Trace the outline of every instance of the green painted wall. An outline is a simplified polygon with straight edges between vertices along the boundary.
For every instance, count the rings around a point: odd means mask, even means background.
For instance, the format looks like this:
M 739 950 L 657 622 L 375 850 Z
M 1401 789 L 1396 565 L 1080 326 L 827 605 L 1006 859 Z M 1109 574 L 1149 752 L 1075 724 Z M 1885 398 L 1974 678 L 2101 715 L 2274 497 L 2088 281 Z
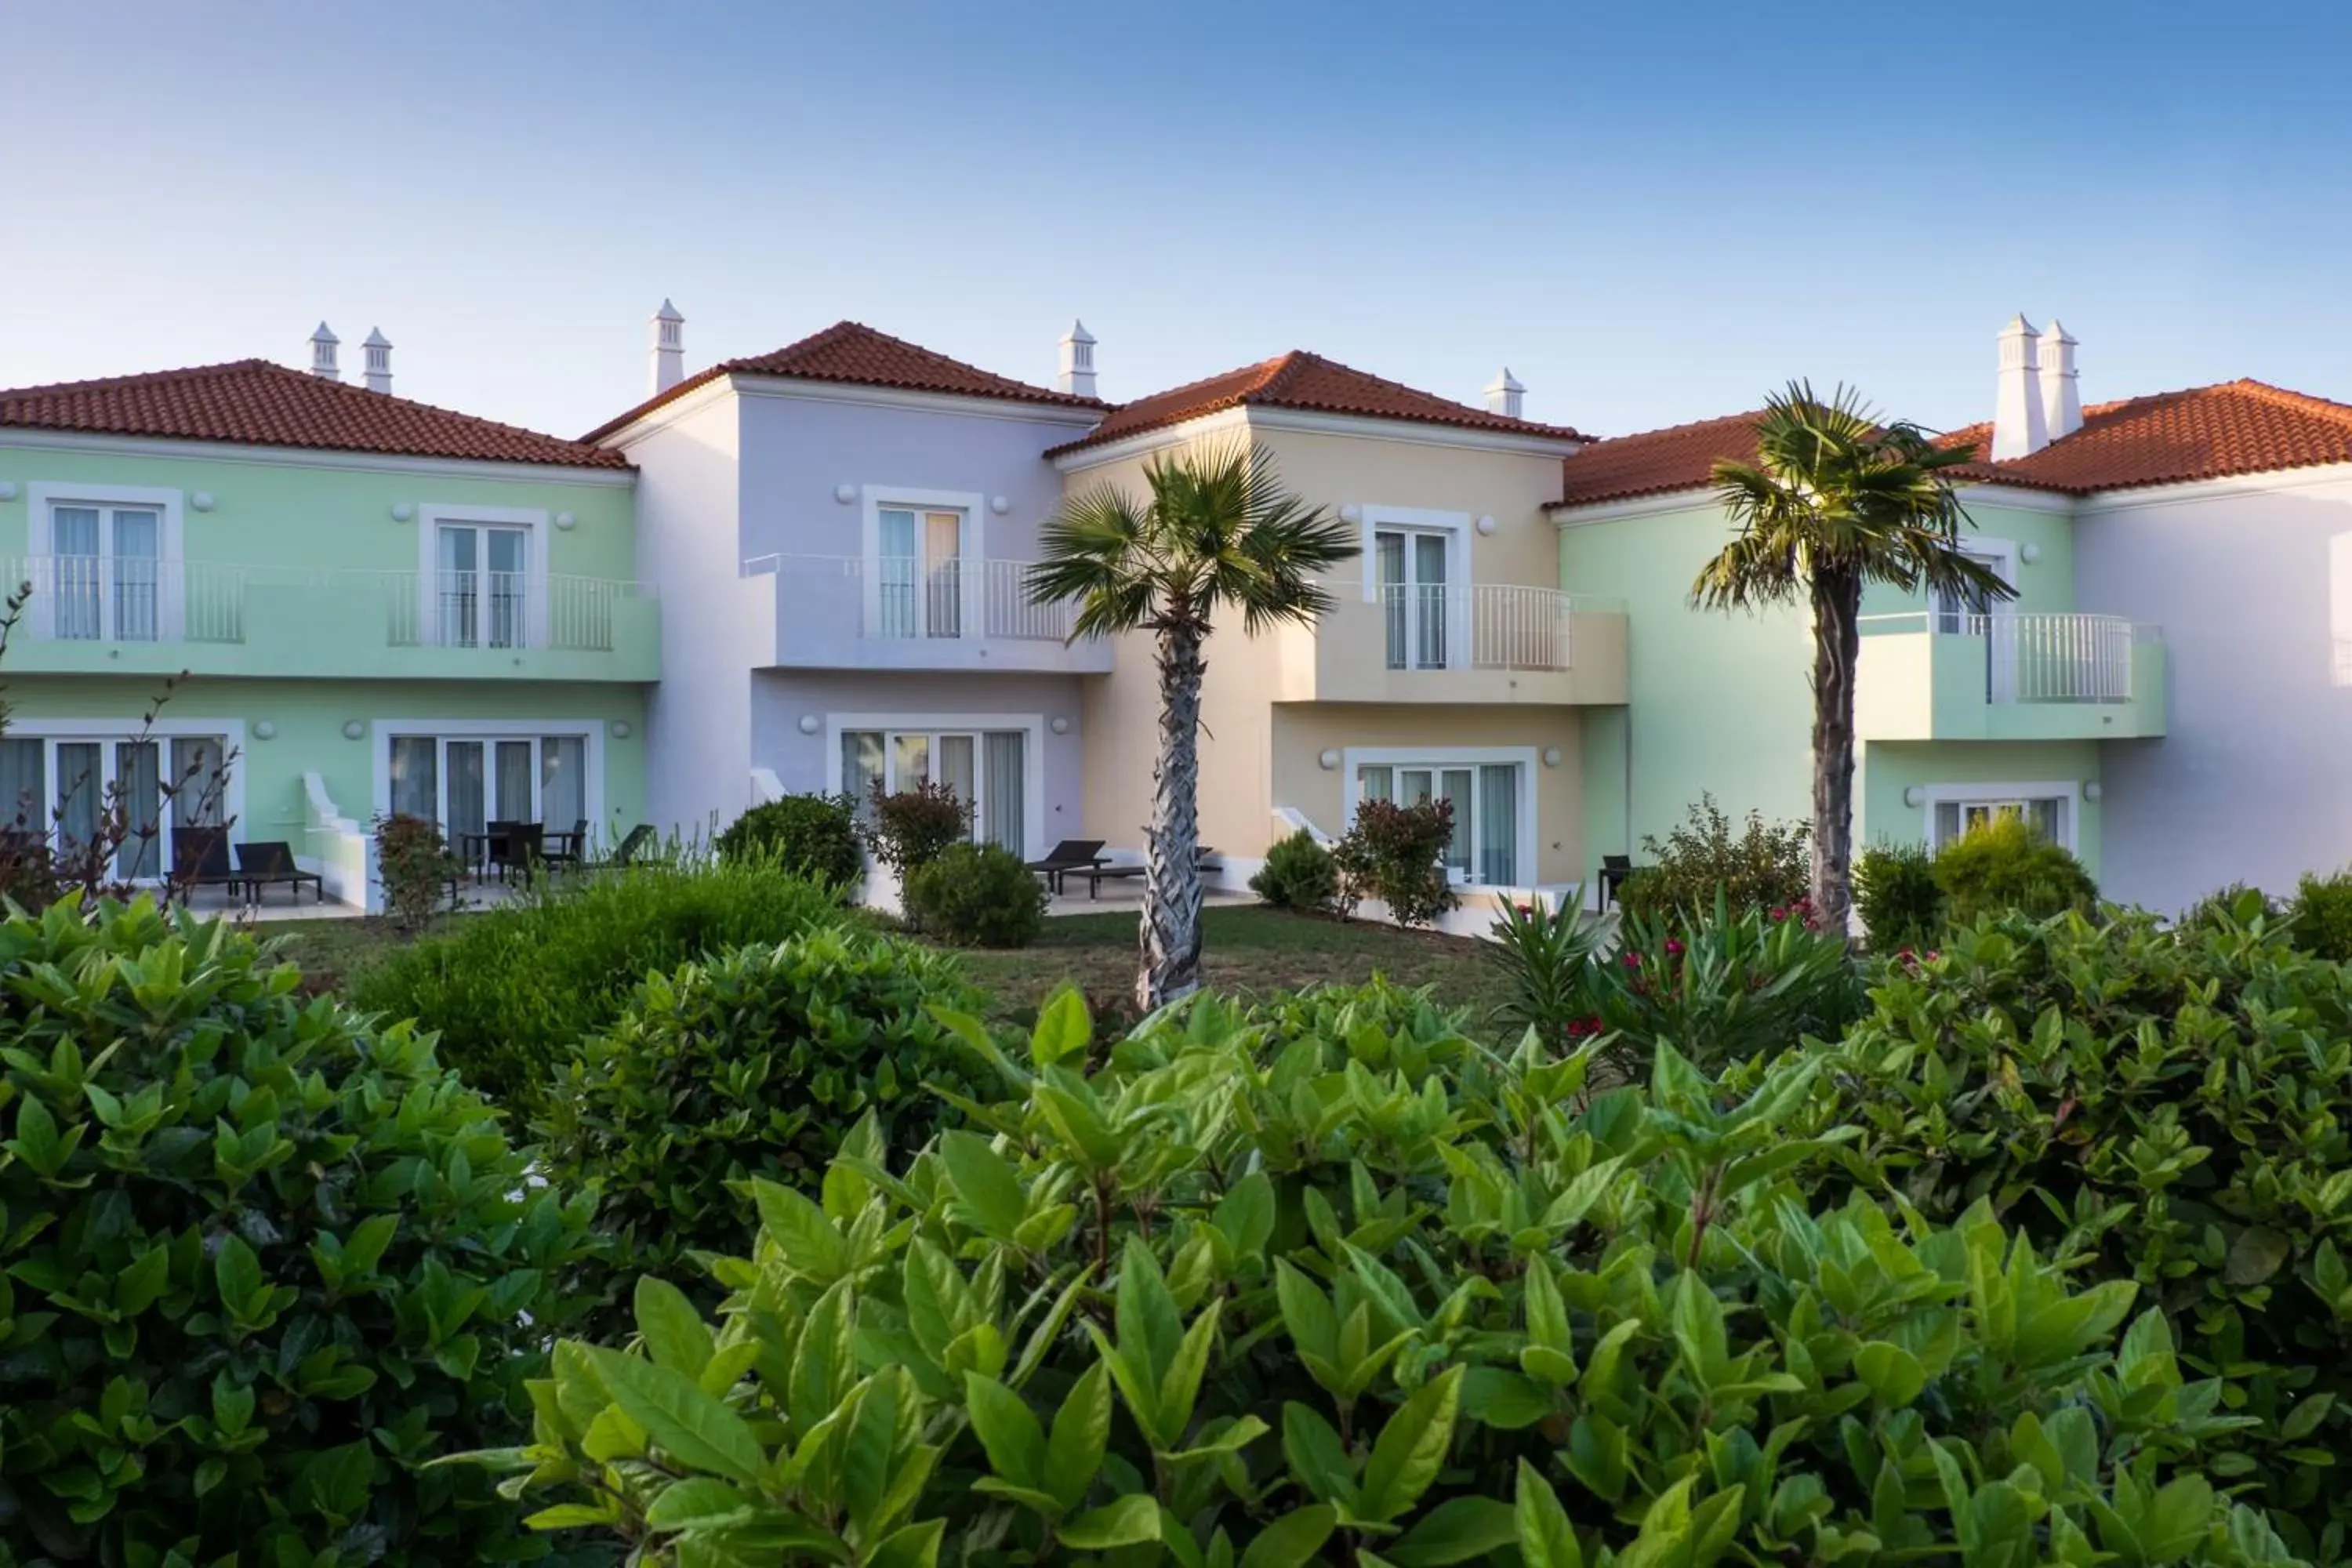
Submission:
M 1856 781 L 1856 845 L 1881 843 L 1924 843 L 1927 835 L 1927 805 L 1906 806 L 1903 796 L 1908 788 L 1953 784 L 2071 783 L 2077 854 L 2095 878 L 2099 874 L 2101 844 L 2099 804 L 2083 799 L 2080 784 L 2100 779 L 2100 744 L 2095 741 L 2029 742 L 1872 742 L 1864 748 Z

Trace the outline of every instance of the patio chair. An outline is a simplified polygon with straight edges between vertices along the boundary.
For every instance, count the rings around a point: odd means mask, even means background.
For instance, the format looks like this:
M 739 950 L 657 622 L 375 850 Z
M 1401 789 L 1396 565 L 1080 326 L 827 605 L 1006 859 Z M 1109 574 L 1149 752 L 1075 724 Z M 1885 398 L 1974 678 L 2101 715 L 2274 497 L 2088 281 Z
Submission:
M 253 902 L 259 903 L 264 889 L 273 885 L 289 885 L 298 904 L 300 886 L 307 883 L 314 887 L 315 902 L 323 903 L 323 878 L 320 874 L 303 871 L 296 865 L 290 844 L 284 841 L 257 841 L 235 846 L 237 868 L 235 882 Z
M 625 868 L 636 863 L 656 842 L 656 829 L 649 824 L 641 823 L 635 826 L 623 839 L 610 857 L 599 861 L 583 863 L 583 869 Z
M 541 858 L 549 867 L 577 867 L 584 858 L 589 824 L 586 818 L 576 820 L 574 826 L 568 831 L 558 831 L 546 834 Z
M 1129 863 L 1097 864 L 1086 869 L 1089 900 L 1097 898 L 1100 883 L 1107 879 L 1141 878 L 1149 868 L 1143 861 Z M 1195 870 L 1204 874 L 1220 870 L 1215 848 L 1203 846 L 1197 850 Z
M 230 849 L 224 826 L 194 826 L 175 828 L 173 838 L 173 881 L 189 890 L 203 887 L 224 887 L 234 896 L 240 881 L 231 865 Z
M 528 878 L 536 865 L 543 859 L 544 826 L 539 823 L 516 822 L 503 825 L 504 832 L 492 837 L 489 843 L 489 864 L 498 873 L 501 883 L 509 882 L 516 873 Z
M 1631 876 L 1633 868 L 1629 855 L 1603 855 L 1598 879 L 1600 898 L 1599 909 L 1605 910 L 1621 891 L 1623 884 Z
M 1056 895 L 1063 891 L 1063 878 L 1068 871 L 1091 869 L 1104 864 L 1101 853 L 1105 840 L 1061 840 L 1043 858 L 1026 863 L 1025 868 L 1044 877 L 1049 889 Z

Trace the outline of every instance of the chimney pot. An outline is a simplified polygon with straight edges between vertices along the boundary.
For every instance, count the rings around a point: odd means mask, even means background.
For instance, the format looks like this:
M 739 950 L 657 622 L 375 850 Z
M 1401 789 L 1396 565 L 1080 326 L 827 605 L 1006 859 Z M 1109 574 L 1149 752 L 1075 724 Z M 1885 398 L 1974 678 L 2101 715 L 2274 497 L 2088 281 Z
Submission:
M 2066 333 L 2061 322 L 2053 317 L 2042 337 L 2041 383 L 2046 438 L 2053 442 L 2082 428 L 2083 417 L 2075 356 L 2078 342 Z
M 338 338 L 322 320 L 310 340 L 313 353 L 310 374 L 323 380 L 340 382 L 341 374 L 337 361 Z
M 1996 461 L 2027 458 L 2045 447 L 2049 439 L 2038 357 L 2039 334 L 2021 313 L 2003 328 L 1999 336 L 1999 376 L 1990 456 Z
M 661 307 L 650 319 L 651 335 L 649 375 L 649 395 L 656 395 L 677 386 L 683 379 L 682 316 L 669 300 L 665 299 Z
M 389 357 L 393 345 L 377 328 L 373 328 L 364 343 L 364 383 L 368 390 L 389 395 L 392 384 Z
M 1059 368 L 1056 384 L 1057 389 L 1066 394 L 1090 398 L 1097 395 L 1094 350 L 1097 341 L 1084 326 L 1082 321 L 1074 321 L 1073 328 L 1059 340 Z
M 1523 403 L 1525 388 L 1506 365 L 1485 391 L 1486 405 L 1489 413 L 1515 419 L 1523 418 Z

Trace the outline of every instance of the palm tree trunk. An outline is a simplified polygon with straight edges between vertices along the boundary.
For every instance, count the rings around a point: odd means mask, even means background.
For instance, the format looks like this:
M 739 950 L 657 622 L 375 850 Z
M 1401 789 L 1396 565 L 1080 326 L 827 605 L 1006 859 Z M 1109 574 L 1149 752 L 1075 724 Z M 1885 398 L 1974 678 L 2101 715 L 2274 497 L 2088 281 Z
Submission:
M 1137 997 L 1139 1006 L 1147 1012 L 1198 989 L 1202 944 L 1198 828 L 1199 738 L 1202 689 L 1205 671 L 1202 628 L 1186 618 L 1173 617 L 1158 631 L 1157 658 L 1161 700 L 1160 747 L 1155 767 L 1153 822 L 1148 830 Z
M 1811 590 L 1815 646 L 1812 682 L 1815 702 L 1810 894 L 1823 930 L 1844 934 L 1849 928 L 1851 901 L 1851 850 L 1854 757 L 1853 719 L 1859 632 L 1860 579 L 1849 573 L 1817 570 Z

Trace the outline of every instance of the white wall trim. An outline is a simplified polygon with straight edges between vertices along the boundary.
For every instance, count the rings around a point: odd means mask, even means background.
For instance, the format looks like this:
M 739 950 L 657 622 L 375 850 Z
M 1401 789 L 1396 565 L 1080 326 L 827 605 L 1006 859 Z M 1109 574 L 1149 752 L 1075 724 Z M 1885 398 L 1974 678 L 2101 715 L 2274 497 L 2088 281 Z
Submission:
M 1592 503 L 1551 502 L 1542 509 L 1560 529 L 1596 525 L 1637 518 L 1709 509 L 1721 510 L 1710 488 L 1695 486 L 1666 492 Z
M 53 509 L 58 506 L 151 508 L 160 511 L 157 641 L 178 641 L 182 633 L 184 606 L 184 489 L 170 488 L 58 481 L 30 481 L 26 488 L 27 506 L 26 554 L 35 557 L 54 556 Z M 53 637 L 57 579 L 52 576 L 33 597 L 29 634 L 37 637 Z
M 1583 445 L 1570 437 L 1552 437 L 1407 420 L 1330 414 L 1260 405 L 1246 405 L 1216 411 L 1092 447 L 1064 452 L 1051 458 L 1056 468 L 1066 474 L 1124 460 L 1242 428 L 1321 435 L 1358 439 L 1559 458 L 1571 455 Z
M 1540 750 L 1534 746 L 1483 746 L 1457 747 L 1440 745 L 1424 747 L 1346 747 L 1342 751 L 1341 788 L 1343 802 L 1343 830 L 1352 826 L 1358 811 L 1357 775 L 1360 765 L 1416 766 L 1439 767 L 1491 764 L 1517 764 L 1521 771 L 1517 795 L 1515 835 L 1517 852 L 1512 886 L 1532 885 L 1538 830 L 1536 799 Z
M 1935 814 L 1938 805 L 2056 797 L 2062 801 L 2060 843 L 2071 853 L 2079 853 L 2079 815 L 2083 780 L 2027 783 L 1934 784 L 1923 786 L 1922 837 L 1931 851 L 1937 847 L 1935 839 Z
M 1957 486 L 1954 491 L 1964 508 L 1975 504 L 2064 515 L 2072 512 L 2079 503 L 2079 499 L 2059 491 L 1979 482 Z
M 534 740 L 551 737 L 583 737 L 586 776 L 583 794 L 584 808 L 593 831 L 607 826 L 605 796 L 605 721 L 600 717 L 559 719 L 457 719 L 437 718 L 373 720 L 371 737 L 372 797 L 373 817 L 386 817 L 391 812 L 390 743 L 394 735 L 442 738 Z
M 636 483 L 636 471 L 581 467 L 414 457 L 378 453 L 251 446 L 237 443 L 184 440 L 11 427 L 0 432 L 0 452 L 21 448 L 104 453 L 110 455 L 351 471 L 354 470 L 489 479 L 535 485 L 552 483 L 631 488 Z
M 842 735 L 846 731 L 952 732 L 1021 731 L 1025 735 L 1024 752 L 1024 842 L 1035 855 L 1051 847 L 1044 838 L 1045 716 L 1042 714 L 828 711 L 824 716 L 823 771 L 819 773 L 835 786 L 823 793 L 835 793 L 840 785 Z
M 2081 512 L 2090 513 L 2197 503 L 2236 497 L 2273 494 L 2307 489 L 2337 487 L 2352 483 L 2352 464 L 2338 463 L 2209 479 L 2105 490 L 2079 500 L 2075 504 Z
M 1049 458 L 1057 470 L 1067 475 L 1114 463 L 1149 456 L 1159 451 L 1232 433 L 1245 431 L 1250 423 L 1248 409 L 1230 408 L 1142 431 L 1096 446 L 1058 453 Z
M 535 649 L 547 646 L 550 605 L 550 512 L 538 509 L 430 502 L 418 505 L 416 528 L 418 542 L 418 629 L 427 643 L 440 638 L 437 548 L 438 529 L 444 524 L 520 527 L 528 531 L 526 566 L 525 646 Z
M 736 373 L 730 376 L 739 395 L 850 405 L 1087 429 L 1100 423 L 1108 409 L 1083 407 L 841 383 Z

